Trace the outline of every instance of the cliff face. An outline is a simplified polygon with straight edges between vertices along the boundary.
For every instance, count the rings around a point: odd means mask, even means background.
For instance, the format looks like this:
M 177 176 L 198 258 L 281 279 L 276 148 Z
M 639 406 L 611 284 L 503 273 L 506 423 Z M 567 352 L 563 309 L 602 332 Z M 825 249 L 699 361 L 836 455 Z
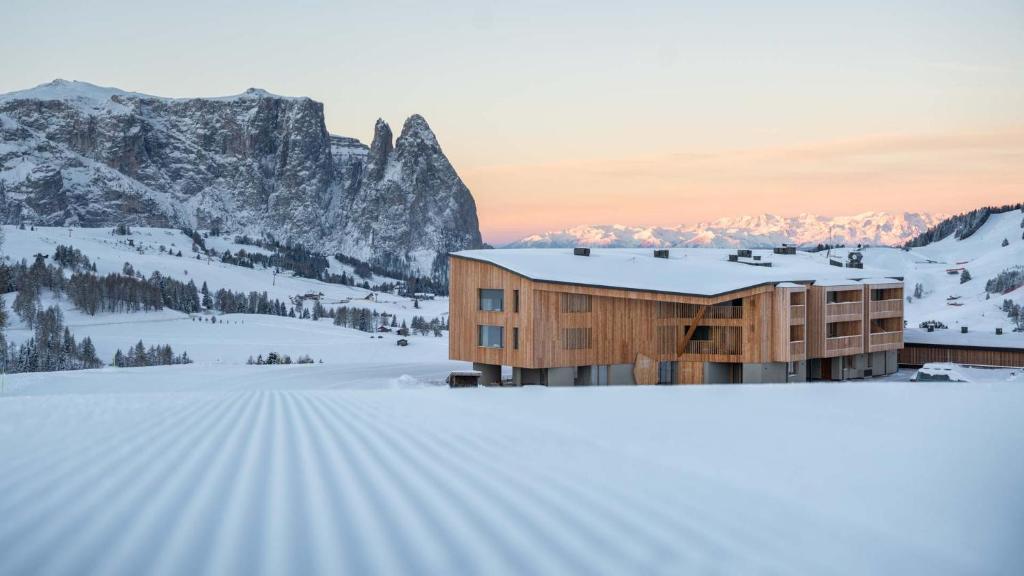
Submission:
M 341 251 L 351 256 L 420 273 L 429 273 L 437 253 L 481 245 L 474 201 L 441 150 L 423 118 L 411 116 L 395 146 L 387 124 L 379 120 L 370 149 L 355 139 L 327 134 L 322 104 L 307 98 L 285 98 L 254 89 L 234 97 L 181 99 L 160 98 L 76 82 L 57 81 L 36 88 L 0 96 L 0 216 L 4 223 L 30 222 L 43 225 L 105 226 L 123 222 L 135 225 L 209 227 L 255 235 L 268 233 L 280 240 L 297 241 L 324 252 Z

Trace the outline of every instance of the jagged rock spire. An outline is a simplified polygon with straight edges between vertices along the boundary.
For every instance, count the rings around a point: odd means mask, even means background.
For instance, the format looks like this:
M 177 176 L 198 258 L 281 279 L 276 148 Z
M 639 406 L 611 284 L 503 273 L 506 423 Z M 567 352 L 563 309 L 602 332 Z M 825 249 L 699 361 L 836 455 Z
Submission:
M 394 149 L 392 132 L 389 125 L 382 119 L 378 119 L 375 125 L 374 134 L 367 157 L 366 169 L 367 179 L 371 181 L 378 181 L 382 179 L 387 165 L 388 158 Z

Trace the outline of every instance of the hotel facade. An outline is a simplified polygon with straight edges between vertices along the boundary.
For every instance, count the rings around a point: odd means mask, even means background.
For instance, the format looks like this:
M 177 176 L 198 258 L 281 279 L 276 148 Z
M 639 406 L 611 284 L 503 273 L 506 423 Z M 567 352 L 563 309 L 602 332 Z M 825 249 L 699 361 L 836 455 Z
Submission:
M 681 249 L 671 251 L 554 249 L 546 250 L 476 250 L 453 253 L 450 258 L 450 358 L 474 363 L 483 384 L 502 383 L 502 367 L 512 368 L 504 384 L 594 385 L 800 382 L 810 380 L 838 380 L 885 375 L 896 371 L 896 353 L 903 345 L 903 285 L 901 279 L 870 269 L 831 264 L 822 255 L 775 251 L 740 251 L 733 255 L 721 250 Z

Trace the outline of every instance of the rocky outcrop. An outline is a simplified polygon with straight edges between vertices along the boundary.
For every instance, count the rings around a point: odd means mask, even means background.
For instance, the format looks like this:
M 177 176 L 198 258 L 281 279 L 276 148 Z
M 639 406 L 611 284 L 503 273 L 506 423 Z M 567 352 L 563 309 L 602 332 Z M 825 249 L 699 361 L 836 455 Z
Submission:
M 77 82 L 56 81 L 36 88 L 0 96 L 0 216 L 5 224 L 26 221 L 43 225 L 105 226 L 123 222 L 133 225 L 211 227 L 299 242 L 328 253 L 338 251 L 373 262 L 419 273 L 436 272 L 435 256 L 446 251 L 481 245 L 473 198 L 445 156 L 426 122 L 417 115 L 408 120 L 395 145 L 388 124 L 379 119 L 370 148 L 355 139 L 328 134 L 321 104 L 308 98 L 286 98 L 253 88 L 235 97 L 178 99 L 160 98 Z

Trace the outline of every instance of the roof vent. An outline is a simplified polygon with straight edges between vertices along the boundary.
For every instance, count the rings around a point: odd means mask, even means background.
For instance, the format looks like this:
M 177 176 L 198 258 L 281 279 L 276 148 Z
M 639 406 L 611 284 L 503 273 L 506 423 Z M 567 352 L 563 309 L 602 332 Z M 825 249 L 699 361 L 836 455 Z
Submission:
M 576 256 L 590 256 L 591 250 L 588 248 L 577 247 L 573 249 L 573 254 Z
M 779 255 L 796 255 L 796 246 L 791 244 L 781 244 L 783 245 L 773 248 L 773 253 Z
M 848 261 L 846 267 L 850 268 L 854 268 L 863 269 L 863 255 L 861 252 L 853 251 L 848 254 Z
M 654 257 L 658 258 L 669 259 L 669 249 L 656 249 L 653 253 Z

